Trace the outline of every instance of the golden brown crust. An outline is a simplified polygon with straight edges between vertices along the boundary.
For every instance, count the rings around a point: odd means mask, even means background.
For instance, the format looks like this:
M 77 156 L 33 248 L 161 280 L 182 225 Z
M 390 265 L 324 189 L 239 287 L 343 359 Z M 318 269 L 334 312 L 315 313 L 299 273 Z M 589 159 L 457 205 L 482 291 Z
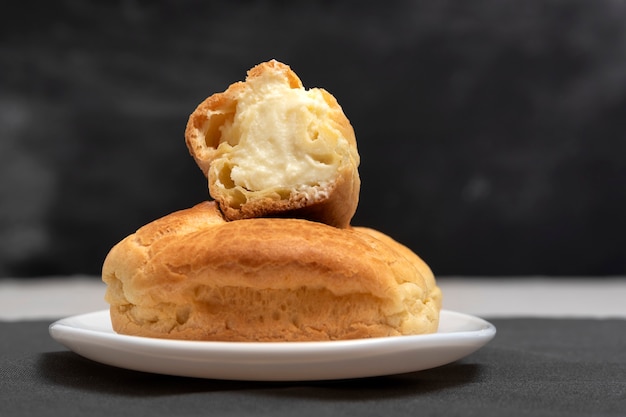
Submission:
M 358 204 L 360 181 L 358 171 L 359 157 L 353 128 L 334 97 L 323 89 L 305 90 L 298 76 L 285 64 L 274 60 L 257 65 L 249 71 L 245 82 L 236 82 L 223 92 L 214 94 L 201 103 L 190 116 L 185 132 L 186 143 L 190 153 L 208 180 L 210 196 L 216 200 L 227 219 L 232 220 L 270 216 L 304 218 L 343 228 L 349 225 Z M 310 164 L 300 177 L 296 174 L 276 183 L 255 181 L 264 174 L 262 169 L 247 171 L 236 157 L 246 153 L 256 167 L 267 165 L 268 176 L 276 177 L 300 164 Z M 259 126 L 264 123 L 268 126 L 265 130 Z M 254 156 L 249 150 L 260 151 Z M 274 116 L 268 108 L 280 114 Z M 239 176 L 231 175 L 239 169 Z M 310 175 L 319 168 L 319 174 Z M 272 147 L 281 148 L 277 153 Z
M 413 264 L 423 278 L 433 300 L 436 304 L 438 310 L 442 308 L 442 294 L 440 288 L 437 286 L 435 277 L 431 269 L 425 261 L 409 248 L 403 245 L 387 235 L 375 229 L 364 227 L 355 227 L 354 230 L 367 234 L 383 242 L 391 247 L 400 255 L 407 259 L 412 264 Z
M 417 256 L 388 237 L 360 228 L 339 229 L 320 223 L 296 219 L 251 219 L 226 222 L 213 202 L 207 202 L 169 215 L 145 226 L 123 240 L 110 251 L 103 266 L 103 279 L 107 284 L 106 300 L 110 303 L 113 328 L 120 333 L 154 337 L 199 340 L 266 341 L 329 340 L 436 332 L 442 296 L 432 277 L 422 275 L 429 269 Z

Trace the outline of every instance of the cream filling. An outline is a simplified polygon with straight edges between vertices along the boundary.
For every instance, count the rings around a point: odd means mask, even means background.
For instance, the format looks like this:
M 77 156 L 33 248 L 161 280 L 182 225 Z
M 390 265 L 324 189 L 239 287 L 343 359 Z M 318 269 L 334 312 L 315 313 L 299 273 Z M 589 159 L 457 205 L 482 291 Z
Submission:
M 337 149 L 348 149 L 347 141 L 336 128 L 327 122 L 330 109 L 319 90 L 292 89 L 283 77 L 271 73 L 254 81 L 238 98 L 237 111 L 232 121 L 228 121 L 220 127 L 222 141 L 217 149 L 218 156 L 213 164 L 217 171 L 218 181 L 226 188 L 240 188 L 247 191 L 294 189 L 322 184 L 333 180 L 342 158 Z

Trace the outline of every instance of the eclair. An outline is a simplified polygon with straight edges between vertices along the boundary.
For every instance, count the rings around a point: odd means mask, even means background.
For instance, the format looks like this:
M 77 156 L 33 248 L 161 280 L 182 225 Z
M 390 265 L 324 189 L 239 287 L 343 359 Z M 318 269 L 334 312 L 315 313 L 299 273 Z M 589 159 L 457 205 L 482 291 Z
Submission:
M 218 204 L 226 219 L 231 220 L 262 217 L 287 217 L 307 219 L 342 228 L 349 225 L 358 205 L 360 182 L 358 168 L 360 160 L 353 128 L 336 99 L 326 90 L 319 88 L 305 89 L 297 75 L 285 64 L 274 60 L 260 64 L 249 70 L 245 80 L 230 85 L 226 91 L 214 94 L 201 103 L 190 116 L 185 132 L 186 144 L 190 153 L 208 180 L 209 194 Z
M 338 340 L 431 333 L 437 330 L 441 305 L 441 293 L 428 266 L 416 255 L 386 235 L 371 229 L 353 227 L 341 229 L 317 222 L 299 219 L 267 218 L 226 221 L 215 202 L 211 201 L 169 214 L 142 227 L 113 247 L 103 264 L 103 279 L 107 286 L 105 298 L 109 304 L 113 330 L 122 334 L 161 338 L 192 340 L 273 342 Z

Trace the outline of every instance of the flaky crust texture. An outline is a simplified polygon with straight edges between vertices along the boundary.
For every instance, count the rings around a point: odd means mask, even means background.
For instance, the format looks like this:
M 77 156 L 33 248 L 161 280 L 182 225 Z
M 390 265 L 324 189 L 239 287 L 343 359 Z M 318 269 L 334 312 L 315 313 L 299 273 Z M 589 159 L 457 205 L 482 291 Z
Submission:
M 213 94 L 201 103 L 190 116 L 185 131 L 186 146 L 207 179 L 210 196 L 217 201 L 222 212 L 228 220 L 264 217 L 282 217 L 301 218 L 320 222 L 342 228 L 348 227 L 358 205 L 360 186 L 360 179 L 358 171 L 359 159 L 355 135 L 352 126 L 334 96 L 323 89 L 304 90 L 301 80 L 288 66 L 275 60 L 258 64 L 249 71 L 245 82 L 236 82 L 223 92 Z M 334 153 L 332 157 L 340 160 L 332 178 L 322 181 L 318 184 L 301 184 L 252 190 L 232 183 L 222 161 L 219 165 L 215 160 L 225 157 L 220 144 L 239 142 L 234 133 L 225 133 L 224 126 L 230 123 L 247 110 L 241 101 L 244 94 L 253 88 L 253 84 L 268 74 L 281 78 L 292 89 L 319 92 L 329 110 L 311 125 L 317 126 L 314 135 L 324 136 L 321 132 L 334 132 L 341 139 L 336 143 L 331 140 L 327 147 Z M 266 147 L 264 139 L 259 136 L 257 147 Z M 257 118 L 262 121 L 265 114 L 257 114 Z M 254 88 L 262 91 L 257 82 Z M 259 100 L 263 101 L 263 95 L 259 92 Z M 287 161 L 275 161 L 279 165 Z M 234 129 L 240 134 L 242 129 Z M 292 130 L 297 130 L 297 123 Z M 259 164 L 266 162 L 259 160 Z
M 441 305 L 441 293 L 427 265 L 408 249 L 379 232 L 363 228 L 340 229 L 308 220 L 269 218 L 225 221 L 215 202 L 205 202 L 188 209 L 173 213 L 146 225 L 113 247 L 103 264 L 103 280 L 107 284 L 106 299 L 109 303 L 113 329 L 121 334 L 177 339 L 229 341 L 300 341 L 348 339 L 429 333 L 437 330 Z

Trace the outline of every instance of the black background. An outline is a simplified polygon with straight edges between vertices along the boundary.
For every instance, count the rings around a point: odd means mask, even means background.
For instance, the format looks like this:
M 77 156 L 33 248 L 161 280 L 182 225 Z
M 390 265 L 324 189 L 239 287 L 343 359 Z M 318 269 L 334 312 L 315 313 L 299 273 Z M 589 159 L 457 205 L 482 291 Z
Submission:
M 84 273 L 98 274 L 107 250 L 123 237 L 153 219 L 208 198 L 205 179 L 188 154 L 182 135 L 188 116 L 204 98 L 245 77 L 247 69 L 272 57 L 291 65 L 307 87 L 324 87 L 335 95 L 355 128 L 361 157 L 361 202 L 353 223 L 378 228 L 411 247 L 429 263 L 437 275 L 613 275 L 626 273 L 626 236 L 623 217 L 626 207 L 626 4 L 622 1 L 597 0 L 491 1 L 308 2 L 252 1 L 159 1 L 3 1 L 0 26 L 0 277 Z

